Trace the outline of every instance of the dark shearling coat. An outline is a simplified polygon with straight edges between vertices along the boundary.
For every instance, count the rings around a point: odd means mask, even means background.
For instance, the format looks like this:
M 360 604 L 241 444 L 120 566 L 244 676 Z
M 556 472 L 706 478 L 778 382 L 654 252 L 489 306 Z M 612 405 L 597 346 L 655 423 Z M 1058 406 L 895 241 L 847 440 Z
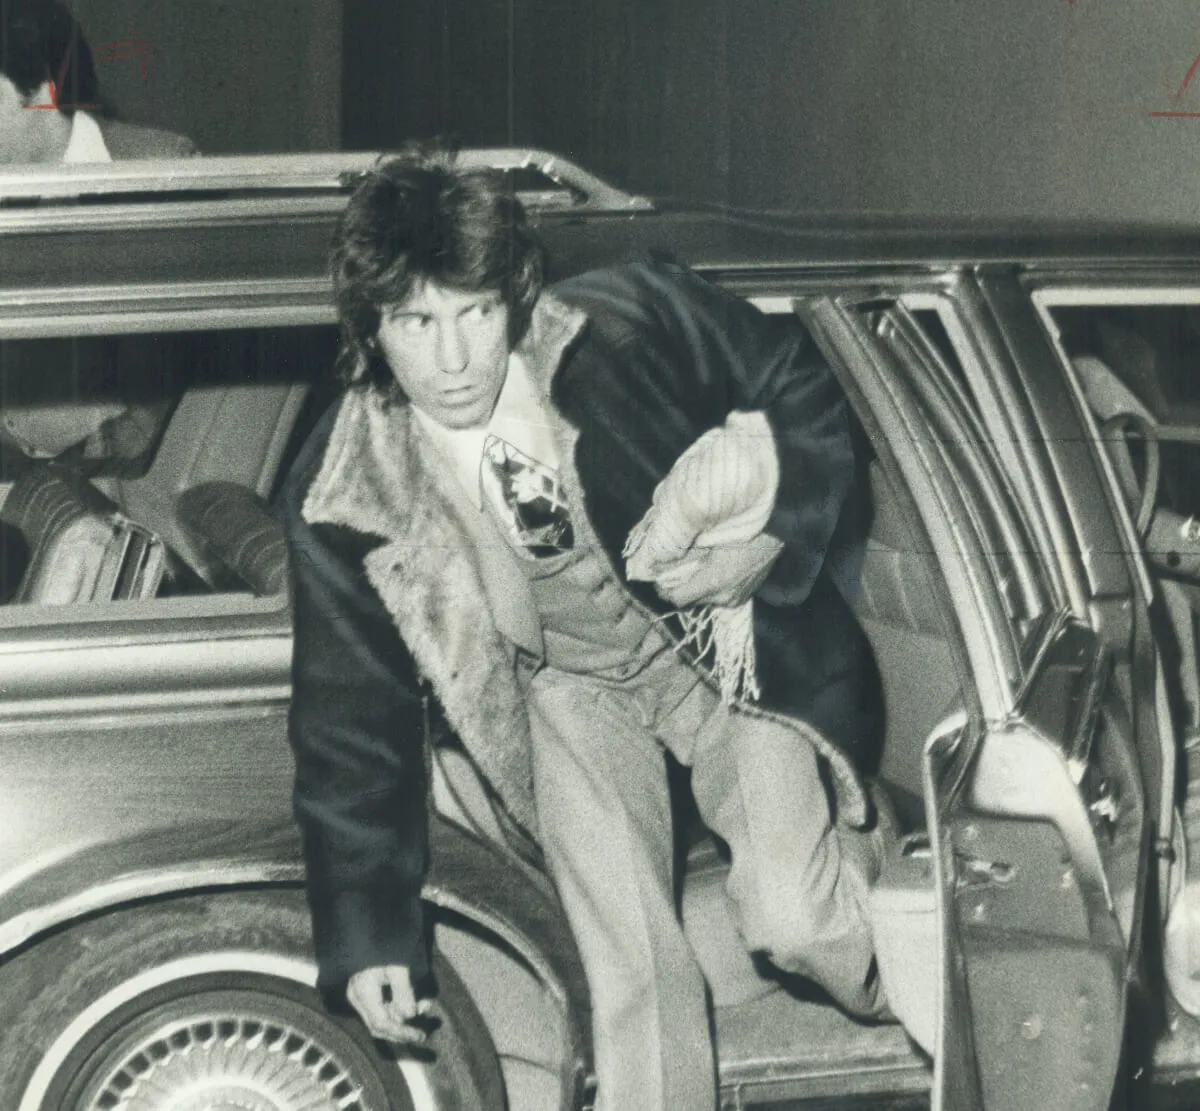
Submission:
M 445 714 L 515 819 L 533 830 L 528 727 L 513 645 L 496 630 L 449 474 L 432 464 L 406 404 L 386 406 L 370 391 L 352 390 L 321 420 L 293 468 L 282 497 L 293 567 L 295 634 L 291 736 L 296 757 L 295 810 L 303 835 L 321 983 L 333 989 L 362 967 L 406 963 L 418 976 L 428 971 L 419 898 L 428 846 L 421 679 L 428 681 Z M 865 821 L 866 803 L 853 765 L 873 737 L 874 672 L 869 650 L 846 599 L 845 579 L 861 546 L 843 512 L 855 472 L 848 406 L 830 370 L 795 317 L 771 317 L 679 266 L 655 262 L 584 274 L 543 293 L 520 349 L 557 425 L 564 483 L 575 513 L 583 511 L 622 583 L 624 538 L 649 506 L 655 486 L 689 445 L 735 410 L 765 411 L 775 438 L 783 476 L 768 530 L 784 542 L 784 550 L 755 601 L 755 627 L 762 700 L 744 712 L 786 714 L 801 724 L 827 758 L 840 821 Z M 626 584 L 640 604 L 657 613 L 668 609 L 646 584 Z

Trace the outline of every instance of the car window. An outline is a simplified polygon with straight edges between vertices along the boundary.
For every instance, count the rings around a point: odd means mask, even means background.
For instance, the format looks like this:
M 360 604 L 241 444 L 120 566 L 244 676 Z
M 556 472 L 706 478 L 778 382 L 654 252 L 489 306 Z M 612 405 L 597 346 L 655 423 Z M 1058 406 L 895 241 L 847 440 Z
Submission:
M 1102 304 L 1057 306 L 1049 309 L 1065 354 L 1070 361 L 1105 439 L 1121 436 L 1130 470 L 1122 460 L 1117 474 L 1136 514 L 1141 509 L 1138 487 L 1151 477 L 1155 482 L 1155 502 L 1187 515 L 1200 513 L 1200 311 L 1200 304 Z M 1147 476 L 1148 448 L 1145 422 L 1151 427 L 1157 454 L 1156 475 Z
M 1 340 L 0 358 L 0 598 L 11 610 L 52 606 L 66 621 L 78 607 L 225 595 L 234 600 L 285 594 L 286 566 L 281 533 L 269 503 L 297 441 L 315 418 L 314 398 L 325 397 L 338 336 L 330 325 Z
M 1075 384 L 1092 430 L 1103 450 L 1099 453 L 1134 552 L 1142 554 L 1137 566 L 1162 601 L 1160 637 L 1173 646 L 1164 656 L 1169 699 L 1187 734 L 1200 729 L 1200 479 L 1200 288 L 1112 288 L 1096 289 L 1044 289 L 1035 294 L 1045 324 Z

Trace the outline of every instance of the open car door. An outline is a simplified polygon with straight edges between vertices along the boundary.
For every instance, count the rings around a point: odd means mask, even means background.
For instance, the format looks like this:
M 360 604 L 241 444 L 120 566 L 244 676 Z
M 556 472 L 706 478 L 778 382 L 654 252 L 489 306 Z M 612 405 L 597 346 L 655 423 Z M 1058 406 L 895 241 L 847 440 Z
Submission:
M 1013 434 L 958 368 L 952 368 L 896 297 L 851 295 L 808 299 L 796 308 L 842 379 L 897 490 L 903 490 L 944 585 L 947 627 L 962 667 L 963 707 L 927 740 L 922 777 L 937 921 L 928 974 L 939 977 L 933 1030 L 933 1107 L 953 1111 L 1108 1108 L 1121 1055 L 1130 948 L 1110 883 L 1111 861 L 1144 860 L 1141 783 L 1123 694 L 1112 678 L 1111 654 L 1063 585 L 1063 570 L 1042 565 L 1056 554 L 1037 542 L 1047 531 L 1031 514 L 1054 511 L 1030 503 L 1011 467 Z

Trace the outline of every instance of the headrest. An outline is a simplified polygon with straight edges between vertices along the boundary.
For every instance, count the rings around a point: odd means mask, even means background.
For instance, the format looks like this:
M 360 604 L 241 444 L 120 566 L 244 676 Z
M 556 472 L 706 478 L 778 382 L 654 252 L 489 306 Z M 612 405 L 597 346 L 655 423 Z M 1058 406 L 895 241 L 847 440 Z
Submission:
M 107 422 L 125 413 L 127 405 L 97 402 L 89 404 L 8 406 L 0 415 L 0 435 L 27 456 L 36 459 L 51 459 L 93 437 Z
M 287 583 L 287 554 L 283 526 L 274 516 L 262 498 L 253 491 L 231 482 L 213 481 L 190 488 L 176 498 L 176 512 L 179 523 L 226 575 L 215 586 L 248 586 L 256 595 L 267 596 L 284 591 Z

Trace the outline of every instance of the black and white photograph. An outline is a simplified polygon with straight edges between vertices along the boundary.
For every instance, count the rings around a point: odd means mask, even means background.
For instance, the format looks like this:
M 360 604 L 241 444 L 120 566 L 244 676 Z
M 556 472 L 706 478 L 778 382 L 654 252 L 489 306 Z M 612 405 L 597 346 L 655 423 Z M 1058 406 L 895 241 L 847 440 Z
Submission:
M 1184 0 L 0 0 L 0 1111 L 1200 1111 L 1200 7 Z

